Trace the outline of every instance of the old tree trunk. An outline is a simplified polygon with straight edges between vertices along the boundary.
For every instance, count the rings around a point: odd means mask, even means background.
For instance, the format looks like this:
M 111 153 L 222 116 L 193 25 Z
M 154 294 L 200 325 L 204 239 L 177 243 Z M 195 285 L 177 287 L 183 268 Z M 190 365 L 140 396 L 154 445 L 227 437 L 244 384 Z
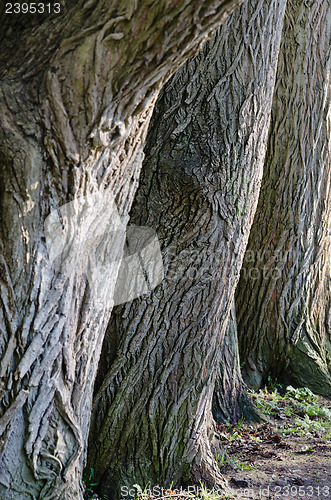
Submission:
M 201 53 L 183 66 L 166 86 L 158 102 L 150 127 L 142 176 L 131 216 L 131 223 L 155 228 L 161 243 L 165 269 L 165 280 L 149 295 L 135 300 L 114 310 L 106 335 L 96 383 L 96 392 L 91 423 L 88 461 L 97 471 L 101 493 L 118 499 L 122 487 L 135 484 L 190 485 L 203 481 L 208 484 L 224 485 L 215 461 L 211 444 L 213 433 L 211 410 L 214 382 L 229 312 L 258 198 L 264 160 L 285 1 L 280 0 L 250 2 L 233 14 L 226 24 L 203 49 Z
M 254 387 L 263 385 L 269 376 L 282 382 L 308 387 L 320 394 L 331 397 L 331 287 L 330 278 L 331 218 L 331 177 L 330 154 L 331 148 L 330 109 L 330 47 L 331 31 L 330 2 L 324 0 L 304 2 L 291 0 L 287 6 L 274 98 L 269 141 L 261 192 L 237 291 L 236 304 L 240 342 L 241 360 L 244 364 L 243 373 L 248 384 Z
M 145 135 L 155 99 L 162 84 L 184 59 L 196 52 L 207 32 L 216 27 L 240 0 L 177 0 L 134 1 L 78 0 L 61 6 L 61 12 L 49 14 L 5 14 L 5 3 L 1 5 L 0 106 L 1 193 L 0 204 L 0 274 L 1 278 L 0 327 L 0 370 L 1 374 L 0 405 L 0 498 L 8 500 L 82 498 L 81 472 L 89 423 L 93 383 L 105 328 L 110 316 L 113 292 L 123 246 L 125 225 L 139 176 Z

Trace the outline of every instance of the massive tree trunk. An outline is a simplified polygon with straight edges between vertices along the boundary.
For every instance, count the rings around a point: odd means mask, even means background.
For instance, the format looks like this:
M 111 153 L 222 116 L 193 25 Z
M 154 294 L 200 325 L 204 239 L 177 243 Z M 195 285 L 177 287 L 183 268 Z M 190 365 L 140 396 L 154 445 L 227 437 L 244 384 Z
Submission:
M 330 262 L 331 232 L 330 105 L 330 40 L 331 34 L 330 1 L 321 0 L 305 2 L 290 0 L 287 7 L 273 106 L 268 149 L 259 203 L 251 233 L 236 297 L 236 308 L 244 378 L 250 386 L 258 387 L 265 383 L 269 375 L 283 382 L 308 387 L 322 395 L 331 396 Z
M 95 468 L 102 493 L 117 499 L 122 487 L 134 484 L 191 484 L 200 480 L 210 484 L 222 485 L 223 481 L 215 462 L 211 446 L 213 426 L 211 408 L 215 376 L 220 359 L 221 346 L 232 300 L 257 202 L 262 174 L 285 0 L 250 1 L 229 20 L 197 56 L 183 67 L 167 85 L 158 103 L 150 127 L 143 173 L 131 217 L 132 223 L 153 227 L 160 240 L 164 259 L 165 279 L 151 294 L 115 309 L 106 334 L 97 378 L 89 445 L 89 464 Z
M 79 0 L 51 14 L 6 14 L 7 4 L 1 5 L 0 105 L 1 194 L 0 217 L 0 257 L 1 293 L 0 312 L 1 396 L 0 443 L 0 497 L 8 500 L 82 498 L 81 471 L 89 423 L 93 384 L 105 328 L 110 316 L 115 283 L 122 251 L 127 216 L 137 185 L 146 130 L 156 97 L 163 83 L 188 56 L 195 53 L 208 32 L 219 24 L 241 0 L 178 0 L 135 1 Z

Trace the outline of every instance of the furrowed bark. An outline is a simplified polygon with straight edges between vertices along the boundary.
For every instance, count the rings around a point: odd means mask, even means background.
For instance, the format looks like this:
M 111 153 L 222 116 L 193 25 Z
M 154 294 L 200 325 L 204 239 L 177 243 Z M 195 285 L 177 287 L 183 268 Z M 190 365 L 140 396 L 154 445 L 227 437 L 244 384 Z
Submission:
M 331 26 L 330 1 L 304 2 L 290 0 L 287 7 L 273 106 L 269 143 L 259 203 L 251 233 L 236 296 L 236 309 L 244 378 L 251 387 L 259 387 L 267 382 L 268 375 L 286 384 L 308 387 L 316 393 L 331 397 L 330 258 L 331 239 L 330 98 L 330 48 Z
M 74 1 L 58 15 L 44 16 L 19 15 L 7 17 L 1 5 L 0 103 L 2 110 L 0 121 L 1 178 L 0 225 L 1 296 L 0 309 L 0 369 L 1 373 L 0 404 L 0 497 L 8 500 L 82 498 L 81 474 L 90 416 L 92 389 L 104 333 L 111 311 L 115 284 L 124 242 L 124 230 L 139 177 L 146 131 L 156 97 L 163 83 L 187 57 L 196 51 L 211 29 L 215 28 L 240 1 L 130 1 Z
M 241 373 L 238 343 L 237 327 L 234 302 L 233 302 L 226 328 L 220 356 L 220 362 L 217 369 L 212 405 L 212 411 L 215 421 L 219 423 L 237 423 L 242 417 L 246 420 L 260 421 L 264 419 L 263 414 L 256 408 L 247 392 L 247 388 L 242 378 Z
M 150 126 L 142 177 L 131 215 L 131 223 L 155 228 L 160 240 L 164 259 L 165 279 L 151 294 L 115 309 L 106 334 L 97 378 L 89 445 L 89 465 L 95 469 L 101 493 L 118 499 L 122 487 L 137 484 L 185 485 L 198 484 L 200 480 L 210 485 L 225 485 L 212 452 L 213 423 L 211 411 L 214 383 L 227 319 L 257 201 L 263 167 L 277 59 L 285 1 L 256 2 L 248 3 L 237 12 L 203 49 L 201 53 L 184 66 L 167 85 L 159 100 Z

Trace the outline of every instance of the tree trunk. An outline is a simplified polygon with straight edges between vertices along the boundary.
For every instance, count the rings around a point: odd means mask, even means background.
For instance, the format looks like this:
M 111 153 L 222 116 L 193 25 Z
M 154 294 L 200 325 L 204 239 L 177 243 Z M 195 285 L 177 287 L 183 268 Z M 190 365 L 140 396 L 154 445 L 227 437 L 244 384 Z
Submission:
M 0 314 L 0 370 L 1 374 L 0 405 L 0 497 L 8 500 L 82 498 L 81 472 L 89 424 L 93 384 L 104 332 L 110 316 L 116 279 L 123 248 L 127 217 L 137 185 L 143 154 L 145 135 L 156 97 L 163 83 L 189 55 L 195 53 L 208 32 L 219 24 L 241 0 L 169 1 L 144 2 L 95 0 L 79 0 L 62 7 L 59 14 L 5 14 L 6 4 L 1 5 L 0 103 L 3 110 L 0 119 L 1 181 L 0 220 L 0 261 L 1 291 Z
M 227 320 L 257 202 L 263 167 L 277 59 L 285 1 L 271 0 L 248 3 L 232 17 L 204 48 L 202 52 L 183 67 L 167 85 L 158 103 L 150 127 L 143 173 L 131 218 L 135 224 L 151 227 L 156 231 L 160 240 L 164 261 L 165 279 L 151 294 L 114 310 L 107 332 L 98 372 L 89 443 L 89 466 L 96 468 L 101 493 L 117 499 L 121 493 L 121 487 L 147 483 L 167 485 L 197 483 L 201 480 L 209 484 L 225 485 L 216 465 L 211 446 L 213 427 L 211 410 L 214 382 Z
M 235 306 L 233 300 L 221 350 L 220 361 L 217 370 L 212 405 L 212 411 L 215 421 L 219 423 L 237 423 L 243 417 L 247 420 L 251 420 L 260 421 L 264 419 L 263 415 L 254 405 L 247 392 L 247 388 L 242 379 L 239 357 L 237 326 L 235 312 Z
M 259 387 L 266 383 L 268 376 L 286 384 L 308 387 L 316 393 L 331 397 L 330 261 L 331 233 L 330 106 L 330 1 L 305 2 L 290 0 L 287 7 L 275 91 L 268 149 L 259 203 L 249 240 L 236 298 L 236 309 L 244 378 L 251 387 Z

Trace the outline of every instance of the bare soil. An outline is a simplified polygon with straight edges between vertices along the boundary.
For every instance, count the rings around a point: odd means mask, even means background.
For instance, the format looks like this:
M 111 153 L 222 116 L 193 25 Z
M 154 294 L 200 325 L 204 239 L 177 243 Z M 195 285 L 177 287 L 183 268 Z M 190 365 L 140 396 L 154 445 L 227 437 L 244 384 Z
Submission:
M 240 435 L 231 441 L 225 438 L 229 428 L 225 426 L 218 426 L 219 436 L 222 446 L 227 453 L 228 459 L 224 458 L 225 464 L 221 466 L 222 472 L 228 480 L 234 499 L 297 499 L 301 498 L 317 500 L 331 498 L 331 449 L 330 432 L 328 428 L 310 432 L 301 436 L 285 435 L 279 429 L 286 427 L 295 429 L 295 419 L 304 418 L 304 415 L 296 414 L 290 416 L 276 411 L 269 416 L 269 422 L 264 424 L 243 424 L 238 433 Z M 319 402 L 330 409 L 330 402 L 320 397 Z

